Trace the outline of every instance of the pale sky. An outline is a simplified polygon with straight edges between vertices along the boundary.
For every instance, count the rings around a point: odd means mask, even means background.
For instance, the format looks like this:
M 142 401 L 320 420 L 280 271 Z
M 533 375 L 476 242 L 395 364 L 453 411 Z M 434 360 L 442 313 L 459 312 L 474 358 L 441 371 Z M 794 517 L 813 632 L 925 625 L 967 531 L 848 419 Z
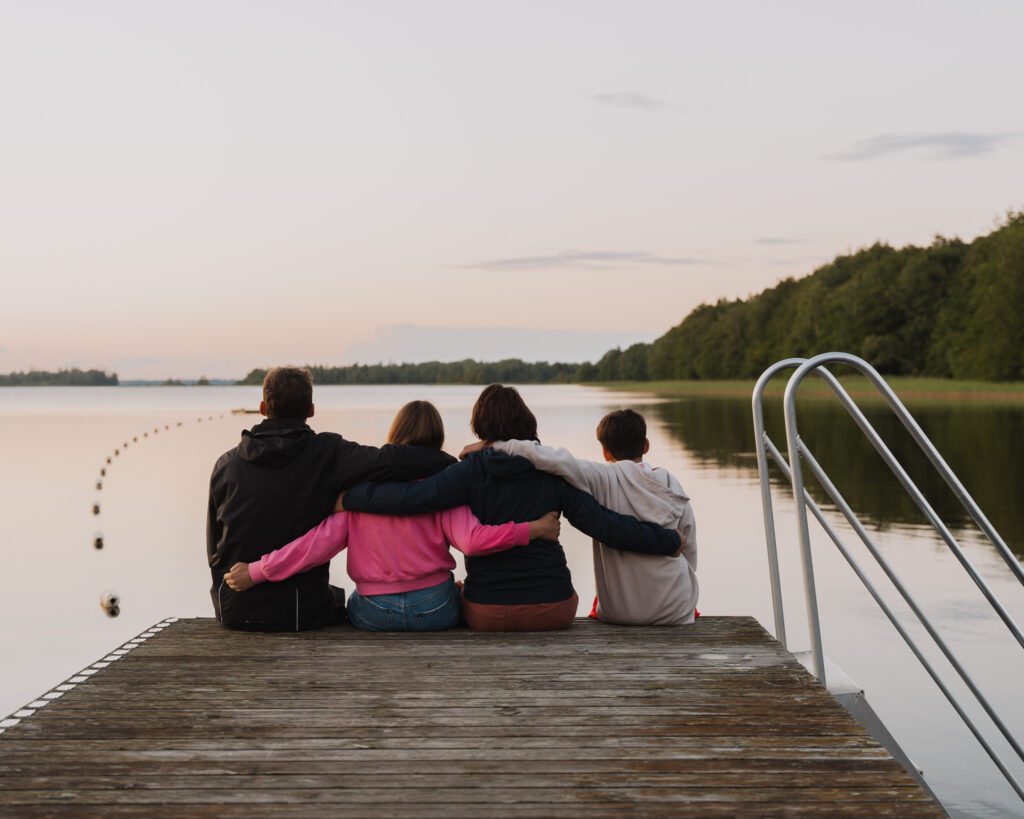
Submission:
M 929 243 L 936 232 L 968 239 L 988 231 L 1006 210 L 1024 208 L 1024 4 L 1016 2 L 523 2 L 257 2 L 253 1 L 0 2 L 0 370 L 94 365 L 125 377 L 233 377 L 267 364 L 512 357 L 578 360 L 663 333 L 700 302 L 747 295 L 875 241 Z

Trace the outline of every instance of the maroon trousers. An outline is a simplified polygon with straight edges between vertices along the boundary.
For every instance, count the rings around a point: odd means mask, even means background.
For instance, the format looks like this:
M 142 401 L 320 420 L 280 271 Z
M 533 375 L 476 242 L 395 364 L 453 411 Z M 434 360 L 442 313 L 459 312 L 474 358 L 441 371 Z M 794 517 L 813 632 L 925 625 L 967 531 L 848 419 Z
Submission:
M 544 631 L 564 629 L 571 625 L 578 608 L 578 597 L 575 593 L 566 600 L 550 603 L 519 605 L 499 605 L 475 603 L 462 598 L 462 613 L 468 625 L 472 630 L 494 632 L 529 631 Z

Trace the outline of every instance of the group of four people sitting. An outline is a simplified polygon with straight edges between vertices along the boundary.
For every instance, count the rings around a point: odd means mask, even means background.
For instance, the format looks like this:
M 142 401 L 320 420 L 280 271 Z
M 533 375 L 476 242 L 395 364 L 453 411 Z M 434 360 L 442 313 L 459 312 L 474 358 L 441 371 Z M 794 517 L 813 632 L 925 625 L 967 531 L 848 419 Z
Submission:
M 649 446 L 643 416 L 629 409 L 609 413 L 596 429 L 605 463 L 577 460 L 569 451 L 539 445 L 536 419 L 515 388 L 492 384 L 483 390 L 472 409 L 471 428 L 480 441 L 463 449 L 460 462 L 443 452 L 444 430 L 438 410 L 428 401 L 412 401 L 397 412 L 384 447 L 361 446 L 333 433 L 315 433 L 307 423 L 314 413 L 311 376 L 307 370 L 281 367 L 266 373 L 260 410 L 267 420 L 242 433 L 241 443 L 218 459 L 211 478 L 206 548 L 213 581 L 211 594 L 217 619 L 229 628 L 263 631 L 311 629 L 348 620 L 358 628 L 375 631 L 420 631 L 452 628 L 462 622 L 480 631 L 536 631 L 566 628 L 573 622 L 579 603 L 558 537 L 562 512 L 573 526 L 592 537 L 597 594 L 593 615 L 606 622 L 631 625 L 677 625 L 693 622 L 697 597 L 695 521 L 688 497 L 673 475 L 644 461 Z M 357 586 L 345 604 L 343 591 L 329 584 L 329 561 L 347 547 L 349 574 Z M 466 579 L 462 585 L 454 582 L 451 546 L 465 554 Z

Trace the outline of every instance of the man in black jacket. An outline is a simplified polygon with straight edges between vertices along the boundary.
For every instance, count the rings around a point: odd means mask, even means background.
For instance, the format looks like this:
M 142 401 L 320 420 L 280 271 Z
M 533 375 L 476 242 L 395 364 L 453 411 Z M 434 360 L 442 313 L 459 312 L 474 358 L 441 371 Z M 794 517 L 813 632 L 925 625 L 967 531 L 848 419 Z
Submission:
M 326 564 L 278 583 L 261 584 L 245 593 L 234 593 L 222 579 L 236 562 L 252 562 L 301 535 L 330 515 L 340 492 L 366 480 L 412 480 L 434 474 L 455 461 L 437 449 L 408 446 L 363 447 L 332 433 L 315 433 L 305 422 L 314 414 L 311 373 L 299 368 L 274 368 L 265 375 L 260 412 L 268 419 L 243 433 L 240 444 L 220 457 L 211 476 L 207 528 L 207 554 L 212 576 L 211 598 L 218 621 L 229 628 L 257 631 L 306 630 L 338 622 L 345 616 L 341 591 L 329 586 L 329 569 Z

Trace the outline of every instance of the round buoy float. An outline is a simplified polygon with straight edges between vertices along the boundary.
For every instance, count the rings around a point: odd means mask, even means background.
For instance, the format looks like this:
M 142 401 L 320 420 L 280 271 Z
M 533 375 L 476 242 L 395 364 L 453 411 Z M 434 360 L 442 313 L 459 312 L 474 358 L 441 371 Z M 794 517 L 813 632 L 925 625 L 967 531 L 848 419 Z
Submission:
M 107 591 L 101 596 L 100 603 L 101 607 L 109 617 L 116 617 L 120 614 L 119 602 L 119 597 L 116 593 Z
M 121 451 L 117 448 L 115 448 L 114 453 L 115 456 L 119 456 L 120 452 Z
M 99 479 L 96 483 L 96 490 L 102 490 L 103 486 L 103 482 Z
M 94 533 L 93 543 L 94 549 L 98 550 L 102 550 L 104 546 L 104 537 L 102 532 L 98 531 Z
M 94 515 L 99 515 L 100 513 L 100 504 L 97 502 L 95 502 L 92 507 L 92 511 Z
M 179 427 L 181 427 L 183 424 L 183 422 L 179 421 L 175 424 Z
M 112 463 L 112 461 L 111 457 L 108 456 L 106 459 L 106 462 L 108 465 Z
M 138 442 L 138 438 L 137 436 L 133 436 L 132 441 L 134 442 Z M 127 447 L 127 444 L 126 445 Z
M 100 469 L 100 473 L 101 477 L 106 475 L 106 471 L 105 467 L 104 467 Z
M 143 435 L 144 438 L 148 437 L 148 432 L 143 433 Z

